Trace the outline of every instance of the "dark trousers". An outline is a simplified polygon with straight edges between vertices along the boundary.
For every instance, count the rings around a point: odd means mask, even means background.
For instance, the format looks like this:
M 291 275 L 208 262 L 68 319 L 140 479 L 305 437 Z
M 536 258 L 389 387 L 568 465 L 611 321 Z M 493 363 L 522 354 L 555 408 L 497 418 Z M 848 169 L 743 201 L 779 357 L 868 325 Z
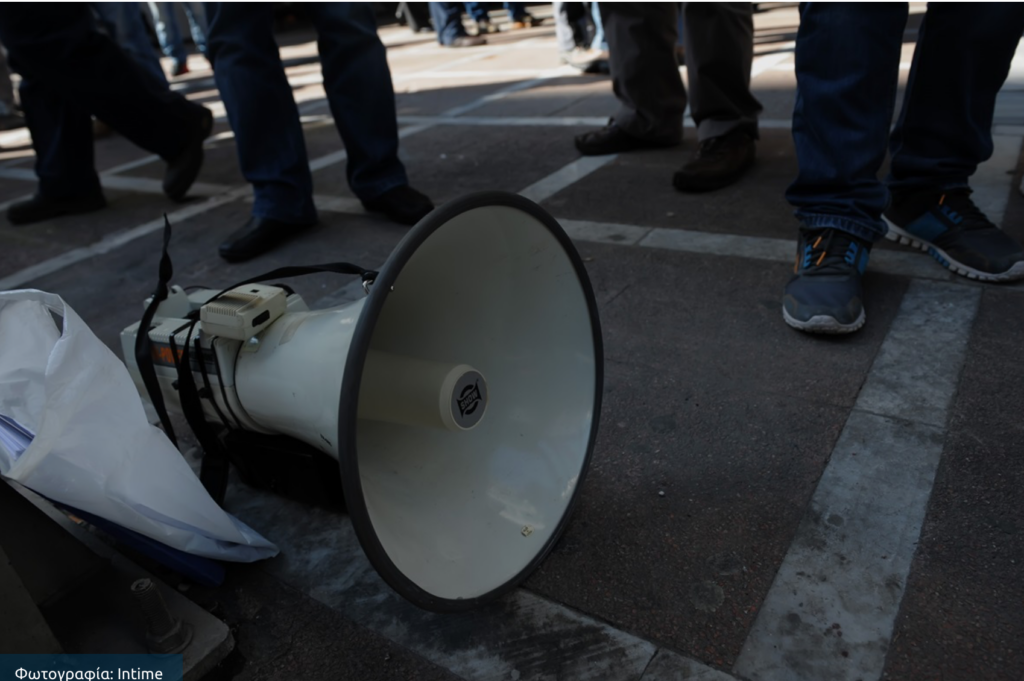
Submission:
M 897 90 L 900 55 L 908 14 L 907 4 L 809 3 L 801 6 L 801 20 L 797 40 L 796 65 L 798 88 L 792 127 L 800 173 L 785 195 L 805 226 L 838 228 L 873 242 L 887 233 L 881 215 L 889 202 L 889 189 L 930 187 L 945 189 L 966 186 L 977 165 L 990 157 L 993 151 L 991 131 L 996 96 L 1005 79 L 1024 26 L 1024 3 L 931 3 L 920 28 L 901 114 L 890 137 Z M 876 177 L 885 156 L 887 142 L 891 153 L 891 173 L 884 183 Z
M 94 165 L 92 115 L 103 121 L 133 143 L 168 160 L 174 158 L 184 149 L 189 131 L 195 128 L 204 110 L 171 91 L 157 89 L 128 56 L 111 39 L 97 30 L 87 4 L 62 3 L 57 5 L 0 3 L 0 42 L 8 49 L 11 68 L 22 75 L 21 97 L 35 152 L 40 194 L 56 198 L 77 198 L 101 191 Z
M 676 55 L 678 9 L 676 3 L 602 3 L 599 7 L 609 48 L 613 88 L 621 106 L 614 116 L 616 124 L 635 137 L 651 141 L 668 143 L 681 141 L 683 114 L 689 101 L 677 68 Z M 762 107 L 749 90 L 753 45 L 752 6 L 748 3 L 684 3 L 684 41 L 690 90 L 689 102 L 700 140 L 719 136 L 739 127 L 757 137 L 757 119 Z
M 237 143 L 238 156 L 243 174 L 255 189 L 253 215 L 288 222 L 306 223 L 316 219 L 312 182 L 299 115 L 273 35 L 273 4 L 209 3 L 207 9 L 209 22 L 208 53 Z M 373 199 L 394 187 L 409 184 L 404 167 L 398 158 L 398 138 L 395 101 L 385 50 L 377 35 L 374 14 L 369 3 L 309 3 L 303 9 L 316 28 L 325 91 L 330 108 L 347 153 L 347 180 L 354 193 L 363 200 Z

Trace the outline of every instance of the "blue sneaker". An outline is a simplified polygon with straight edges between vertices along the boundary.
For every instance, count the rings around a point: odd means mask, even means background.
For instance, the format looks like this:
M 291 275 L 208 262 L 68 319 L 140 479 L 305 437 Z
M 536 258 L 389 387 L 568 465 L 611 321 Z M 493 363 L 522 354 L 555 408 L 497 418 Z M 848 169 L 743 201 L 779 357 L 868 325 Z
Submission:
M 866 268 L 871 246 L 869 242 L 841 230 L 830 228 L 809 229 L 801 228 L 794 277 L 786 284 L 783 301 L 783 314 L 785 322 L 792 327 L 810 333 L 839 334 L 855 332 L 864 325 L 866 318 L 862 302 L 861 278 Z
M 990 221 L 970 198 L 971 190 L 967 187 L 944 192 L 932 189 L 910 192 L 893 192 L 891 205 L 884 216 L 889 228 L 887 238 L 902 244 L 913 246 L 927 252 L 944 267 L 971 279 L 996 282 L 1024 279 L 1024 251 L 1018 243 Z

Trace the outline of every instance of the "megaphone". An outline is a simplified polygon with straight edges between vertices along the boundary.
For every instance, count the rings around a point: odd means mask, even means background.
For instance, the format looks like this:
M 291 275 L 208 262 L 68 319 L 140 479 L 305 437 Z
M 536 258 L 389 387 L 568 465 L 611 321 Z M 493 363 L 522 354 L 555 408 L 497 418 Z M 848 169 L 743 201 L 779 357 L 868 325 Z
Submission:
M 198 384 L 206 385 L 202 408 L 208 419 L 232 429 L 291 436 L 338 460 L 346 506 L 359 540 L 372 565 L 395 591 L 422 609 L 445 612 L 470 609 L 500 597 L 525 579 L 550 551 L 565 528 L 587 470 L 598 427 L 602 393 L 602 339 L 594 295 L 582 261 L 566 233 L 550 215 L 527 199 L 500 191 L 469 195 L 437 208 L 407 233 L 358 302 L 314 312 L 285 288 L 255 284 L 238 287 L 215 299 L 212 291 L 187 293 L 177 288 L 160 306 L 149 333 L 161 391 L 167 405 L 177 406 L 174 366 L 185 343 L 199 348 L 190 366 Z M 142 381 L 131 350 L 140 325 L 134 324 L 121 334 L 128 366 L 141 390 Z M 198 308 L 201 322 L 187 326 Z

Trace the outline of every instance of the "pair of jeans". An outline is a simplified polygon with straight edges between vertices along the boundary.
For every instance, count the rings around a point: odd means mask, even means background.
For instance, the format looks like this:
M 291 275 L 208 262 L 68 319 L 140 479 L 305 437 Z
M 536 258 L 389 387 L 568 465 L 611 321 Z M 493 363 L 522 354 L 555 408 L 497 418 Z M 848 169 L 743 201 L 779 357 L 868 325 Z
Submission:
M 206 10 L 209 21 L 208 54 L 230 123 L 235 134 L 241 170 L 255 190 L 254 216 L 294 223 L 309 223 L 316 220 L 312 180 L 299 115 L 273 34 L 274 5 L 269 3 L 209 3 Z M 324 87 L 330 108 L 347 153 L 347 180 L 354 193 L 362 200 L 372 200 L 391 189 L 408 184 L 405 168 L 398 157 L 398 135 L 395 100 L 385 49 L 378 36 L 372 6 L 360 3 L 309 3 L 303 11 L 316 27 Z
M 993 150 L 991 130 L 996 96 L 1005 79 L 1024 26 L 1024 6 L 1020 3 L 930 3 L 919 30 L 901 114 L 890 136 L 897 92 L 900 53 L 908 17 L 907 4 L 803 3 L 796 47 L 797 96 L 792 128 L 800 172 L 785 194 L 803 225 L 814 228 L 837 228 L 874 243 L 888 231 L 881 217 L 889 202 L 890 190 L 947 189 L 967 186 L 979 163 L 989 159 Z M 889 144 L 892 170 L 883 183 L 877 176 Z
M 176 3 L 164 2 L 147 2 L 151 14 L 155 33 L 164 55 L 173 59 L 176 65 L 184 64 L 187 59 L 187 53 L 175 11 Z M 206 34 L 207 30 L 205 12 L 201 3 L 183 2 L 181 4 L 190 26 L 190 32 L 196 47 L 202 54 L 206 54 Z
M 182 152 L 205 113 L 203 108 L 166 89 L 157 87 L 110 37 L 98 31 L 88 5 L 71 3 L 57 7 L 42 3 L 0 3 L 0 42 L 7 47 L 11 68 L 22 75 L 21 99 L 36 155 L 36 171 L 41 195 L 56 198 L 83 198 L 101 191 L 94 165 L 92 115 L 103 121 L 137 146 L 171 161 Z
M 451 45 L 455 39 L 468 35 L 462 23 L 463 4 L 456 2 L 429 2 L 431 17 L 436 33 L 439 45 Z

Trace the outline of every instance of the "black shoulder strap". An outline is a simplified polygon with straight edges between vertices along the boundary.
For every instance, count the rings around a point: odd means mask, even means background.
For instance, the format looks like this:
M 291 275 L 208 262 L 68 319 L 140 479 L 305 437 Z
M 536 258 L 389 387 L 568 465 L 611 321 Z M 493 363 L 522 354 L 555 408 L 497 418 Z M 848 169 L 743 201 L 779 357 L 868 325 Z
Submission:
M 134 354 L 140 375 L 166 434 L 173 444 L 177 447 L 176 438 L 168 416 L 154 367 L 149 332 L 156 310 L 161 302 L 167 299 L 168 291 L 168 284 L 173 274 L 173 268 L 168 252 L 168 248 L 171 236 L 171 227 L 166 213 L 158 282 L 150 304 L 143 313 L 135 341 Z

